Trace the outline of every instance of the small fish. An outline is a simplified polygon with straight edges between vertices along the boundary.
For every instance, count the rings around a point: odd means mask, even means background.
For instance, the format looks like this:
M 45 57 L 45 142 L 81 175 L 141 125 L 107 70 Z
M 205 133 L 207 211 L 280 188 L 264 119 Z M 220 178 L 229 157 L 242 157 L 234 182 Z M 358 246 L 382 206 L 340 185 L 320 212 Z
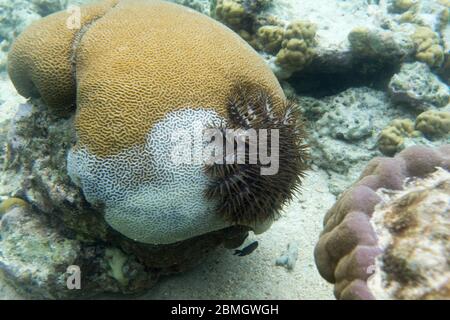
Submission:
M 234 255 L 242 256 L 246 256 L 250 254 L 256 250 L 258 246 L 258 241 L 255 241 L 253 242 L 247 246 L 240 250 L 235 250 Z

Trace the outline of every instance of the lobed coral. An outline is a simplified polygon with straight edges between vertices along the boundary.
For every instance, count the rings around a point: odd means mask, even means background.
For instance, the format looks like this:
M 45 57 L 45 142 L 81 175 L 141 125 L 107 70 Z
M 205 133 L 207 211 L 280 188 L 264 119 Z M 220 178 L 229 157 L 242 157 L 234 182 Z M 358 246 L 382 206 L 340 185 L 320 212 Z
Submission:
M 377 144 L 379 149 L 382 153 L 386 155 L 391 156 L 402 150 L 404 147 L 404 137 L 410 137 L 419 136 L 420 132 L 416 131 L 414 126 L 414 122 L 409 119 L 396 119 L 389 124 L 386 128 L 382 130 L 379 136 Z
M 418 26 L 412 37 L 416 47 L 416 59 L 427 64 L 431 67 L 440 67 L 444 61 L 444 50 L 440 43 L 440 38 L 438 34 L 434 32 L 431 28 L 428 27 Z
M 66 24 L 69 19 L 70 13 L 62 12 L 33 23 L 17 38 L 8 56 L 8 73 L 18 92 L 25 97 L 42 97 L 45 103 L 61 111 L 72 110 L 76 96 L 76 86 L 72 71 L 72 47 L 76 39 L 79 30 L 75 28 L 68 28 Z M 81 14 L 81 25 L 87 24 L 97 19 L 114 5 L 116 1 L 111 0 L 83 7 Z
M 433 172 L 439 167 L 450 171 L 450 145 L 445 145 L 436 149 L 420 146 L 414 146 L 406 149 L 393 158 L 376 158 L 371 161 L 353 186 L 343 193 L 334 205 L 327 213 L 324 219 L 324 229 L 316 246 L 314 254 L 317 267 L 321 275 L 328 281 L 335 284 L 335 296 L 339 299 L 375 299 L 366 282 L 375 270 L 375 259 L 383 253 L 378 243 L 378 237 L 371 224 L 371 218 L 376 206 L 382 200 L 376 191 L 381 188 L 392 190 L 402 190 L 406 179 L 424 177 Z
M 423 133 L 428 136 L 435 137 L 450 137 L 450 111 L 442 111 L 430 110 L 420 114 L 416 119 L 415 128 Z
M 259 28 L 267 26 L 275 26 L 279 24 L 274 17 L 265 15 L 265 10 L 272 4 L 272 0 L 218 0 L 212 3 L 212 16 L 232 29 L 237 33 L 248 43 L 256 49 L 262 50 L 264 45 L 267 44 L 270 46 L 267 42 L 275 41 L 276 34 L 270 35 L 269 29 L 263 29 L 262 34 L 258 34 Z
M 313 23 L 309 22 L 297 21 L 290 24 L 285 31 L 282 43 L 282 48 L 278 53 L 276 57 L 276 63 L 285 69 L 296 71 L 300 70 L 309 65 L 312 61 L 315 55 L 314 47 L 316 46 L 316 40 L 315 40 L 317 28 Z
M 13 1 L 7 0 L 0 0 L 0 22 L 1 26 L 0 31 L 0 71 L 4 71 L 6 68 L 6 60 L 7 54 L 17 36 L 31 23 L 41 18 L 42 17 L 64 9 L 69 5 L 77 5 L 91 1 L 92 0 L 17 0 Z

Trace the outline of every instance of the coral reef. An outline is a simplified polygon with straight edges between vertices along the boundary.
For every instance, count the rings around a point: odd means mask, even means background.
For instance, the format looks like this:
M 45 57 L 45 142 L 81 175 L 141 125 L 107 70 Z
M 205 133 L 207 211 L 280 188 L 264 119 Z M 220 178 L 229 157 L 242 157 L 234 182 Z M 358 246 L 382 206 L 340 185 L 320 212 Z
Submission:
M 213 214 L 216 203 L 202 197 L 208 179 L 203 173 L 202 163 L 188 165 L 171 161 L 172 153 L 177 141 L 165 138 L 178 129 L 188 130 L 191 135 L 209 124 L 218 125 L 227 118 L 227 102 L 232 89 L 238 83 L 266 91 L 276 112 L 283 110 L 285 97 L 277 80 L 261 58 L 236 35 L 212 19 L 177 5 L 158 1 L 141 2 L 123 1 L 116 5 L 116 1 L 104 1 L 97 4 L 83 7 L 81 23 L 89 25 L 80 36 L 76 30 L 64 28 L 65 32 L 57 32 L 66 21 L 67 13 L 63 12 L 41 20 L 23 33 L 16 41 L 10 54 L 9 74 L 19 93 L 27 97 L 42 97 L 43 101 L 52 108 L 70 110 L 77 101 L 76 131 L 77 137 L 76 145 L 68 155 L 68 170 L 73 181 L 81 187 L 88 201 L 96 207 L 104 207 L 106 220 L 115 229 L 133 239 L 147 243 L 172 243 L 230 226 L 230 223 Z M 33 40 L 38 36 L 48 35 L 51 40 L 41 43 Z M 130 50 L 121 50 L 123 37 L 127 37 Z M 144 30 L 152 23 L 158 25 L 150 35 Z M 97 52 L 114 52 L 97 59 Z M 141 74 L 142 70 L 155 76 L 149 78 Z M 71 72 L 76 67 L 76 85 Z M 178 78 L 181 73 L 185 81 L 170 81 Z M 176 17 L 178 24 L 173 26 L 171 16 Z M 136 52 L 140 58 L 130 59 Z M 131 30 L 136 33 L 134 37 L 129 37 Z M 133 19 L 128 19 L 128 14 L 133 14 Z M 154 51 L 160 52 L 155 59 Z
M 215 9 L 215 15 L 217 19 L 230 26 L 235 28 L 240 29 L 243 22 L 247 15 L 245 8 L 242 1 L 230 0 L 218 0 Z
M 252 14 L 252 28 L 246 28 L 244 38 L 257 49 L 266 52 L 265 56 L 276 74 L 283 79 L 288 79 L 296 73 L 290 69 L 291 65 L 281 65 L 276 63 L 279 33 L 273 34 L 274 46 L 268 50 L 254 42 L 258 36 L 258 29 L 262 27 L 285 27 L 297 21 L 309 21 L 316 26 L 316 42 L 314 46 L 314 55 L 310 55 L 309 63 L 301 66 L 309 72 L 331 72 L 344 73 L 350 71 L 357 71 L 362 74 L 384 72 L 388 66 L 396 68 L 406 61 L 424 61 L 436 72 L 446 72 L 444 61 L 449 48 L 450 30 L 448 22 L 449 10 L 448 5 L 444 2 L 426 0 L 422 1 L 408 0 L 389 1 L 385 0 L 374 2 L 359 0 L 348 2 L 317 0 L 296 1 L 292 0 L 281 0 L 275 2 L 261 14 Z M 265 28 L 263 35 L 267 38 L 275 28 Z M 242 26 L 242 18 L 237 22 Z
M 263 22 L 266 18 L 263 13 L 272 3 L 272 0 L 217 0 L 212 2 L 212 16 L 226 25 L 235 31 L 244 39 L 254 46 L 256 45 L 255 40 L 255 35 L 257 32 L 258 28 L 265 24 Z
M 377 234 L 372 227 L 370 220 L 377 204 L 382 200 L 376 191 L 381 188 L 392 190 L 402 190 L 406 178 L 421 178 L 435 171 L 437 166 L 450 171 L 450 145 L 445 145 L 435 149 L 420 146 L 416 146 L 406 149 L 393 158 L 382 158 L 378 157 L 372 160 L 352 187 L 344 193 L 327 213 L 324 219 L 324 229 L 315 250 L 315 259 L 320 274 L 328 281 L 335 284 L 335 296 L 339 299 L 373 299 L 374 295 L 367 286 L 367 280 L 375 270 L 375 260 L 384 250 L 379 247 Z
M 359 0 L 348 2 L 321 0 L 305 0 L 300 2 L 295 0 L 263 1 L 231 0 L 211 1 L 211 15 L 234 30 L 265 57 L 279 78 L 288 79 L 298 71 L 306 68 L 310 72 L 346 72 L 359 69 L 362 75 L 370 70 L 375 73 L 384 71 L 387 66 L 398 66 L 405 61 L 421 61 L 428 64 L 436 72 L 447 74 L 448 49 L 450 45 L 449 8 L 447 1 L 421 0 L 385 0 L 374 2 Z M 283 38 L 281 29 L 285 30 L 297 21 L 309 21 L 314 27 L 316 35 L 314 45 L 307 51 L 302 44 L 301 49 L 291 41 L 292 53 L 296 52 L 296 57 L 291 59 L 283 47 L 282 60 L 290 59 L 290 63 L 278 64 L 277 57 L 281 50 L 280 41 L 292 39 Z M 174 0 L 189 6 L 192 1 Z M 302 64 L 303 58 L 307 62 Z M 448 75 L 443 77 L 448 80 Z
M 37 213 L 23 207 L 16 207 L 7 211 L 0 221 L 0 261 L 1 271 L 6 280 L 22 294 L 28 297 L 43 299 L 49 299 L 88 296 L 105 292 L 117 292 L 134 293 L 141 292 L 155 284 L 158 278 L 158 273 L 149 271 L 132 256 L 128 256 L 122 267 L 126 274 L 126 284 L 110 275 L 114 270 L 109 263 L 108 251 L 100 246 L 82 242 L 71 237 L 67 237 L 51 225 L 50 221 Z M 78 266 L 82 272 L 81 277 L 81 290 L 69 290 L 66 283 L 69 275 L 67 269 L 71 266 Z
M 389 93 L 394 101 L 404 103 L 420 109 L 427 109 L 431 107 L 439 108 L 448 105 L 450 101 L 450 90 L 448 86 L 440 81 L 438 77 L 431 72 L 429 67 L 426 64 L 419 62 L 407 63 L 403 64 L 399 72 L 393 76 L 389 83 Z
M 350 186 L 350 181 L 357 179 L 360 173 L 370 159 L 383 155 L 393 156 L 405 148 L 415 145 L 422 145 L 436 147 L 450 142 L 449 137 L 445 132 L 434 134 L 427 133 L 417 127 L 417 118 L 421 110 L 404 103 L 399 104 L 386 92 L 363 87 L 348 89 L 338 94 L 321 98 L 304 97 L 300 96 L 298 99 L 310 133 L 307 139 L 311 149 L 311 163 L 321 169 L 326 170 L 330 177 L 329 188 L 332 193 L 337 196 Z M 429 106 L 430 111 L 442 111 L 437 120 L 434 116 L 432 121 L 436 121 L 429 130 L 441 130 L 445 125 L 445 117 L 448 106 L 438 109 Z M 428 122 L 420 124 L 425 128 Z M 432 117 L 426 116 L 427 121 Z
M 322 212 L 339 196 L 338 201 L 326 218 L 326 226 L 315 254 L 320 271 L 335 283 L 335 295 L 340 298 L 424 298 L 443 297 L 444 291 L 416 296 L 407 287 L 422 292 L 421 283 L 431 287 L 432 283 L 400 278 L 398 270 L 417 279 L 410 262 L 420 267 L 420 273 L 432 271 L 397 251 L 375 245 L 380 235 L 367 220 L 373 205 L 383 198 L 389 210 L 394 209 L 397 192 L 373 193 L 379 188 L 402 189 L 404 180 L 433 171 L 423 161 L 447 164 L 449 147 L 438 147 L 450 142 L 449 125 L 450 33 L 449 0 L 301 0 L 168 0 L 190 8 L 178 11 L 176 17 L 165 9 L 149 13 L 140 6 L 143 2 L 157 6 L 158 0 L 108 0 L 82 7 L 82 29 L 66 28 L 68 12 L 35 21 L 75 3 L 95 3 L 90 0 L 0 0 L 0 76 L 5 77 L 6 56 L 15 38 L 22 33 L 12 51 L 9 63 L 11 77 L 28 102 L 16 99 L 4 78 L 0 78 L 0 143 L 5 152 L 0 152 L 0 219 L 0 267 L 9 283 L 35 297 L 62 298 L 106 292 L 138 293 L 152 287 L 161 275 L 181 272 L 203 261 L 204 256 L 219 246 L 238 248 L 250 232 L 265 232 L 276 218 L 282 220 L 262 237 L 273 238 L 294 211 L 312 212 L 312 206 L 293 201 L 293 206 L 280 211 L 301 183 L 295 175 L 306 170 L 322 187 L 306 182 L 309 199 L 326 196 L 314 209 Z M 280 127 L 286 138 L 280 175 L 257 178 L 261 165 L 228 165 L 175 164 L 167 157 L 161 156 L 180 142 L 186 146 L 197 130 L 216 128 L 223 133 L 227 128 L 244 129 L 250 125 Z M 289 249 L 272 266 L 274 275 L 294 266 L 299 251 L 295 242 L 285 239 Z M 91 277 L 82 279 L 83 292 L 65 290 L 68 265 L 76 264 Z M 312 257 L 301 254 L 295 274 L 311 269 Z M 434 208 L 426 198 L 413 198 L 414 210 L 428 222 L 426 213 L 414 208 L 424 205 Z M 311 235 L 317 235 L 317 220 L 301 217 L 297 219 L 311 228 Z M 46 250 L 68 250 L 66 255 L 44 258 Z M 296 101 L 306 120 L 295 124 L 287 119 L 300 117 L 292 99 Z M 409 217 L 399 214 L 393 224 L 402 227 Z M 376 284 L 368 289 L 367 274 L 375 273 Z M 252 256 L 252 263 L 261 256 L 267 241 L 260 241 L 262 249 Z M 303 143 L 304 130 L 308 132 L 309 159 Z M 273 260 L 285 249 L 270 247 Z M 310 282 L 318 288 L 330 287 L 307 279 L 299 288 Z M 169 132 L 183 129 L 182 137 L 172 137 Z M 5 120 L 18 107 L 18 111 L 11 123 Z M 410 230 L 430 238 L 425 229 Z M 281 80 L 284 94 L 269 69 Z M 125 8 L 133 15 L 133 19 L 123 18 Z M 215 19 L 232 29 L 236 34 L 207 17 Z M 46 41 L 34 41 L 38 32 Z M 394 159 L 379 158 L 369 161 L 384 154 Z M 262 186 L 268 195 L 257 193 Z M 24 28 L 32 23 L 34 32 Z
M 223 243 L 227 247 L 240 246 L 250 230 L 263 233 L 269 227 L 281 208 L 292 196 L 306 167 L 306 151 L 303 143 L 303 129 L 297 106 L 287 100 L 275 76 L 257 53 L 233 32 L 208 17 L 178 5 L 154 0 L 146 2 L 129 0 L 125 1 L 105 1 L 82 7 L 82 29 L 62 28 L 69 14 L 64 11 L 35 22 L 18 37 L 9 55 L 9 75 L 19 93 L 31 100 L 19 108 L 8 135 L 3 180 L 4 197 L 25 199 L 32 209 L 25 214 L 36 234 L 54 232 L 61 241 L 77 239 L 67 250 L 71 257 L 61 262 L 51 257 L 43 267 L 51 270 L 55 264 L 66 265 L 82 259 L 87 247 L 98 253 L 98 265 L 82 264 L 97 275 L 92 282 L 106 276 L 109 281 L 87 290 L 84 294 L 94 294 L 102 291 L 135 293 L 152 286 L 160 275 L 180 272 L 200 262 L 202 257 Z M 239 174 L 222 164 L 214 165 L 213 174 L 207 172 L 203 161 L 175 162 L 173 152 L 181 143 L 170 134 L 183 130 L 182 148 L 190 148 L 196 133 L 208 128 L 225 129 L 279 128 L 282 140 L 280 169 L 272 176 L 256 175 L 255 170 L 266 169 L 266 164 L 245 167 L 244 184 L 232 180 Z M 64 278 L 60 278 L 53 284 L 53 279 L 42 275 L 41 296 L 62 297 L 73 293 L 53 290 Z M 0 261 L 11 273 L 11 282 L 22 273 L 8 258 Z M 259 197 L 260 188 L 270 181 L 271 197 Z M 238 211 L 222 210 L 223 203 L 238 204 Z M 228 191 L 207 195 L 211 184 Z M 24 237 L 20 240 L 26 251 L 32 238 Z M 33 268 L 32 262 L 22 261 L 21 266 Z M 48 222 L 39 224 L 37 219 L 41 214 Z M 263 99 L 256 110 L 252 110 L 257 99 Z M 145 32 L 153 24 L 157 24 L 152 33 Z M 126 36 L 129 46 L 124 49 L 123 40 Z M 144 279 L 138 286 L 133 277 Z M 37 36 L 48 39 L 44 42 L 36 41 Z M 22 254 L 11 249 L 10 256 Z M 234 94 L 237 87 L 242 94 Z
M 371 222 L 378 237 L 379 246 L 383 253 L 377 256 L 374 271 L 374 276 L 369 279 L 368 287 L 376 299 L 400 299 L 415 300 L 432 299 L 450 299 L 450 267 L 448 261 L 450 254 L 450 224 L 449 220 L 450 206 L 450 173 L 443 169 L 439 169 L 434 173 L 423 179 L 417 179 L 407 183 L 403 191 L 395 192 L 380 190 L 379 194 L 383 201 L 375 209 Z

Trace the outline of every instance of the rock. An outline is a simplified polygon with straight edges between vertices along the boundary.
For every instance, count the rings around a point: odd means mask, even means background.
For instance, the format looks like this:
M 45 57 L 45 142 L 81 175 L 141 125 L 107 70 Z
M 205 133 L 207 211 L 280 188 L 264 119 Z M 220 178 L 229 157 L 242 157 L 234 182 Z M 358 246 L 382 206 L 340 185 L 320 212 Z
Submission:
M 10 284 L 22 295 L 42 299 L 52 299 L 83 296 L 87 297 L 105 292 L 140 292 L 155 284 L 158 278 L 157 272 L 148 271 L 131 256 L 122 254 L 124 258 L 121 262 L 119 271 L 110 261 L 109 252 L 118 248 L 111 249 L 98 245 L 88 244 L 75 239 L 69 238 L 58 231 L 45 216 L 33 211 L 29 208 L 16 207 L 5 213 L 0 222 L 0 269 Z M 67 271 L 70 266 L 78 266 L 81 271 L 81 290 L 68 290 L 67 281 L 69 275 Z M 120 272 L 123 278 L 119 279 L 115 275 Z
M 62 10 L 69 5 L 75 5 L 90 1 L 91 0 L 13 0 L 0 0 L 0 20 L 1 24 L 0 33 L 0 72 L 4 70 L 6 66 L 6 60 L 7 54 L 14 40 L 28 25 L 44 16 L 48 15 L 54 12 Z
M 431 108 L 438 108 L 446 106 L 450 103 L 450 90 L 448 86 L 440 81 L 438 77 L 432 73 L 430 69 L 426 64 L 419 62 L 407 63 L 403 64 L 399 72 L 393 76 L 389 83 L 389 92 L 392 99 L 396 102 L 400 102 L 419 109 L 424 110 Z

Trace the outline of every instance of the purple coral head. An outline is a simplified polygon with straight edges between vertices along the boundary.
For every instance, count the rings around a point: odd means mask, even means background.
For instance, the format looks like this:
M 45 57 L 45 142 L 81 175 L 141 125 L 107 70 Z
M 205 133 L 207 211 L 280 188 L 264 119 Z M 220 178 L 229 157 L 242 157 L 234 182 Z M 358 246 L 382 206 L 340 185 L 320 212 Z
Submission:
M 450 171 L 450 145 L 445 145 L 435 149 L 422 146 L 414 146 L 406 149 L 393 158 L 378 157 L 370 161 L 358 180 L 348 190 L 344 192 L 333 206 L 327 213 L 324 220 L 324 228 L 314 251 L 316 265 L 323 278 L 335 285 L 334 295 L 339 299 L 375 299 L 368 287 L 366 282 L 373 272 L 376 257 L 381 253 L 377 243 L 377 236 L 371 225 L 370 221 L 375 207 L 381 200 L 376 191 L 381 188 L 396 190 L 401 190 L 406 178 L 423 177 L 435 171 L 438 166 Z

